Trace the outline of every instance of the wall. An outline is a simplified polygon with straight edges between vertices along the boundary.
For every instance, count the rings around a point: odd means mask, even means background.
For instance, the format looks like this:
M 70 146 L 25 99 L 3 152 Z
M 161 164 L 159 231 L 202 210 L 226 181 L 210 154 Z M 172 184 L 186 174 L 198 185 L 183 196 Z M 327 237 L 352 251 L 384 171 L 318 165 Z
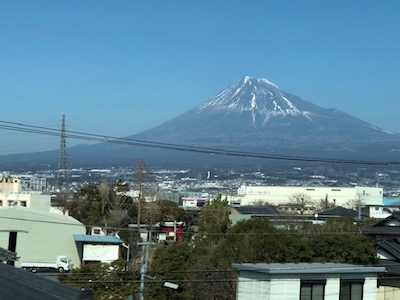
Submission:
M 39 192 L 32 192 L 30 193 L 18 193 L 16 194 L 0 193 L 0 200 L 2 200 L 2 208 L 13 206 L 13 204 L 8 204 L 11 202 L 17 203 L 17 206 L 21 206 L 22 202 L 26 202 L 26 207 L 43 210 L 49 212 L 51 203 L 51 195 L 43 195 Z
M 289 197 L 298 193 L 303 193 L 311 197 L 311 201 L 318 201 L 325 198 L 328 194 L 328 200 L 332 203 L 335 199 L 336 206 L 346 206 L 348 201 L 354 201 L 361 199 L 364 204 L 374 205 L 383 205 L 383 188 L 359 187 L 303 187 L 281 186 L 241 186 L 238 190 L 238 195 L 235 199 L 241 199 L 241 205 L 250 205 L 256 201 L 266 201 L 274 205 L 285 204 L 289 202 Z
M 65 255 L 72 260 L 73 267 L 79 267 L 80 261 L 73 234 L 85 234 L 86 230 L 84 225 L 71 217 L 53 214 L 43 211 L 20 207 L 14 207 L 10 208 L 4 208 L 0 210 L 0 247 L 8 249 L 9 231 L 17 231 L 17 241 L 16 248 L 17 256 L 21 258 L 14 265 L 20 267 L 22 261 L 39 261 L 50 262 L 55 261 L 58 255 Z

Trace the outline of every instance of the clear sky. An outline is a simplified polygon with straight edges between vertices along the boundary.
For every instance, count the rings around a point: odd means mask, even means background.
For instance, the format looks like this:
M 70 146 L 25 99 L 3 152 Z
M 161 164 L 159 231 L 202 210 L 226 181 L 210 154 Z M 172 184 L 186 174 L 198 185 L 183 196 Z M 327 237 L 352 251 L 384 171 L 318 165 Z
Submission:
M 400 108 L 400 1 L 395 0 L 269 1 L 215 1 L 159 1 L 47 0 L 0 0 L 0 120 L 56 128 L 60 128 L 62 115 L 66 115 L 67 129 L 77 131 L 115 136 L 128 136 L 163 123 L 197 106 L 246 75 L 268 79 L 284 90 L 325 108 L 337 108 L 386 130 L 400 132 L 399 112 Z M 47 138 L 0 129 L 0 154 L 58 148 L 58 138 Z M 69 145 L 77 142 L 67 141 Z

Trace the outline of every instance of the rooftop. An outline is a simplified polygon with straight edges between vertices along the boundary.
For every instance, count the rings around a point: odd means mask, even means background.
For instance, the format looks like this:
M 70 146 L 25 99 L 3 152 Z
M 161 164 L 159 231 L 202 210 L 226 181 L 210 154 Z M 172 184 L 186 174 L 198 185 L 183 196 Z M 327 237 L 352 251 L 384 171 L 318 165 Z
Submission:
M 283 264 L 275 263 L 270 264 L 260 263 L 256 264 L 246 263 L 241 264 L 233 263 L 231 268 L 241 271 L 251 271 L 259 273 L 270 274 L 318 274 L 341 273 L 378 273 L 385 272 L 385 268 L 381 267 L 358 265 L 347 264 L 325 263 L 287 263 Z

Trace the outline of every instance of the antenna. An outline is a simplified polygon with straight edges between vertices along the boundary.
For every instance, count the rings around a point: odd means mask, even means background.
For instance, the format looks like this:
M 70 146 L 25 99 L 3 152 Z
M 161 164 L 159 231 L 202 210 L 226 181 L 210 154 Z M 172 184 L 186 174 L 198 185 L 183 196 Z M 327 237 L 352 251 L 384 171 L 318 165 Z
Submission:
M 61 135 L 60 140 L 60 144 L 58 162 L 58 166 L 56 182 L 56 188 L 61 190 L 63 189 L 68 190 L 69 181 L 68 174 L 68 163 L 66 149 L 66 140 L 65 119 L 65 115 L 63 115 L 62 118 Z

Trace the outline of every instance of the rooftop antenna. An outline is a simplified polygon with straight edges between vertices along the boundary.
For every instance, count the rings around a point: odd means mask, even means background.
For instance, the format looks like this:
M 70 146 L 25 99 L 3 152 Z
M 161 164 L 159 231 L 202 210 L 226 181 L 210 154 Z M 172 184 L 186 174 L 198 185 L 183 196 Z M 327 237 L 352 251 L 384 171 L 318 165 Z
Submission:
M 65 115 L 63 115 L 62 118 L 61 135 L 60 140 L 60 144 L 58 162 L 58 167 L 56 181 L 56 188 L 60 190 L 60 192 L 63 188 L 68 191 L 69 180 L 68 175 L 68 163 L 66 149 L 66 140 L 65 119 Z

